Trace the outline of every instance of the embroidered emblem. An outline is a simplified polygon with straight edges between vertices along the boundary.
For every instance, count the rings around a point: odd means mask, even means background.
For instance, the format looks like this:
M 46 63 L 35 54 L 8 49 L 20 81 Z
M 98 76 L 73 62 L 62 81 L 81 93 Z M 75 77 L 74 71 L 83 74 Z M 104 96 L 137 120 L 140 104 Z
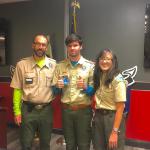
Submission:
M 50 63 L 49 62 L 49 67 L 52 68 L 54 66 Z
M 122 73 L 123 78 L 128 81 L 128 86 L 129 86 L 135 83 L 134 78 L 136 76 L 137 72 L 137 66 L 135 66 L 129 69 L 127 69 L 124 71 Z
M 85 71 L 86 70 L 86 66 L 82 66 L 82 70 Z

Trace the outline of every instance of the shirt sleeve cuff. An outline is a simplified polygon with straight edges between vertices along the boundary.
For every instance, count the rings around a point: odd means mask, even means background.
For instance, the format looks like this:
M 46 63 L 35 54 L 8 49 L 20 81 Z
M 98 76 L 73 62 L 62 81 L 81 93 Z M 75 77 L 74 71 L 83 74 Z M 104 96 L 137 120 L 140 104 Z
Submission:
M 86 90 L 85 88 L 84 91 L 88 96 L 92 96 L 94 93 L 94 88 L 91 86 L 87 86 Z

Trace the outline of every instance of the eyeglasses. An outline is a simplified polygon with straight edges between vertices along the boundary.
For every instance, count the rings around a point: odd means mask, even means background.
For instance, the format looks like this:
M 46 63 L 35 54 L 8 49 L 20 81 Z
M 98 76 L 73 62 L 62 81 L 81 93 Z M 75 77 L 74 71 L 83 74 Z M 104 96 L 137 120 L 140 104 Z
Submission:
M 99 58 L 99 61 L 102 61 L 109 62 L 113 60 L 110 58 Z
M 43 46 L 41 47 L 46 47 L 48 45 L 45 43 L 34 42 L 34 44 L 38 47 Z

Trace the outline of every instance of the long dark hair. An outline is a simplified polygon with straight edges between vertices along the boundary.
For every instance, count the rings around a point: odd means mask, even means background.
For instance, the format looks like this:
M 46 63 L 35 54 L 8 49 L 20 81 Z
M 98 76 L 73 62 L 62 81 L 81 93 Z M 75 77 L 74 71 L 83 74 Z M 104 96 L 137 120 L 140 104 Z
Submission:
M 115 54 L 109 49 L 108 48 L 103 50 L 102 50 L 97 57 L 96 60 L 94 72 L 93 78 L 94 82 L 94 87 L 95 91 L 99 88 L 100 84 L 100 80 L 102 76 L 102 74 L 103 74 L 101 69 L 99 65 L 99 61 L 102 56 L 106 53 L 108 52 L 112 54 L 112 65 L 111 69 L 107 72 L 106 78 L 104 84 L 106 85 L 104 86 L 109 86 L 109 85 L 112 81 L 115 76 L 119 73 L 118 64 L 117 58 Z

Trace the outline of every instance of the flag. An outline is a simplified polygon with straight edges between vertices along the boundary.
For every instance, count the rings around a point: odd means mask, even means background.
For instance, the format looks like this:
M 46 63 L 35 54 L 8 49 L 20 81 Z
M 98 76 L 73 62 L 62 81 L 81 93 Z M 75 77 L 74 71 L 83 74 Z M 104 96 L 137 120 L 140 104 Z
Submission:
M 77 31 L 77 25 L 76 14 L 74 14 L 72 15 L 71 24 L 71 33 L 76 33 Z
M 77 33 L 77 17 L 76 10 L 77 8 L 80 9 L 80 5 L 79 2 L 78 2 L 75 0 L 71 3 L 72 8 L 73 8 L 72 12 L 71 23 L 71 31 L 69 32 L 73 33 Z

